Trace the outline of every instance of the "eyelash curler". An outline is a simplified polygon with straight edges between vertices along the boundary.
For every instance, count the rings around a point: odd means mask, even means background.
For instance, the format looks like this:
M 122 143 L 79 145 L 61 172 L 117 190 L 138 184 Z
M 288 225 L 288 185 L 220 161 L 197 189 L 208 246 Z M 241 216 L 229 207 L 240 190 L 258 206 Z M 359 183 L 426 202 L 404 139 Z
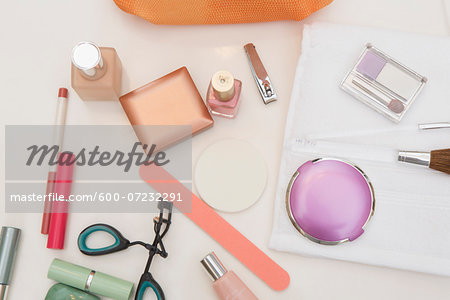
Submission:
M 78 241 L 78 245 L 79 249 L 83 254 L 91 256 L 104 255 L 124 250 L 131 246 L 140 245 L 144 247 L 149 251 L 149 255 L 143 274 L 142 274 L 136 291 L 135 300 L 139 300 L 143 299 L 144 294 L 147 288 L 151 288 L 156 296 L 158 300 L 165 300 L 165 295 L 160 285 L 153 277 L 149 270 L 154 256 L 159 255 L 165 259 L 168 255 L 163 244 L 162 240 L 168 231 L 171 224 L 172 210 L 173 204 L 170 202 L 162 201 L 158 203 L 158 208 L 160 209 L 159 216 L 153 219 L 155 235 L 152 245 L 141 241 L 131 242 L 122 235 L 118 230 L 111 226 L 106 224 L 95 224 L 86 228 L 79 234 Z M 114 244 L 100 248 L 89 248 L 86 243 L 87 239 L 92 233 L 102 231 L 111 235 L 115 240 Z

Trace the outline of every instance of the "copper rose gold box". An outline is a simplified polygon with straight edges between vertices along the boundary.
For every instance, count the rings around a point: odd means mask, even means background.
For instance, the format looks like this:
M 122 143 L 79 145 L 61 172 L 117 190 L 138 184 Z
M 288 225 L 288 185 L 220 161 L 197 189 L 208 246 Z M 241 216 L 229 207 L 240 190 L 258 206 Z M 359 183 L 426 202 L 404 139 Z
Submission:
M 157 149 L 164 149 L 171 145 L 213 126 L 214 122 L 186 67 L 183 67 L 164 76 L 120 97 L 119 99 L 123 108 L 141 143 L 149 145 L 155 144 Z M 150 126 L 136 126 L 139 125 L 155 125 L 154 127 Z

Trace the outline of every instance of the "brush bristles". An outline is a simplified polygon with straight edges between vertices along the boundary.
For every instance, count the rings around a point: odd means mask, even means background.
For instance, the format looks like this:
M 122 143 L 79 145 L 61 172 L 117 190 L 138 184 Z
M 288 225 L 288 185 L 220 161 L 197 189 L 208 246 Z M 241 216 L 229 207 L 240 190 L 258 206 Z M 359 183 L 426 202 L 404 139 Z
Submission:
M 437 150 L 431 151 L 431 155 L 430 168 L 439 171 L 449 174 L 450 174 L 450 149 L 444 149 L 442 150 Z

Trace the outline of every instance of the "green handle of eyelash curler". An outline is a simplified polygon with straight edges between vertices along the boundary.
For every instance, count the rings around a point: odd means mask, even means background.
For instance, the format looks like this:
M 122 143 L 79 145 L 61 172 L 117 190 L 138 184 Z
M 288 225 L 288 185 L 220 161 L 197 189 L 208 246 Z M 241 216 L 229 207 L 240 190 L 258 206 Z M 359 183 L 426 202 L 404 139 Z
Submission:
M 141 277 L 136 293 L 135 300 L 142 300 L 144 296 L 144 294 L 147 289 L 147 288 L 151 288 L 156 296 L 158 300 L 165 300 L 165 296 L 163 291 L 160 285 L 154 280 L 153 276 L 149 273 L 144 273 Z
M 78 238 L 78 246 L 80 251 L 84 254 L 92 256 L 98 255 L 102 255 L 111 253 L 126 249 L 130 243 L 120 232 L 111 226 L 104 224 L 94 224 L 84 229 L 80 234 Z M 115 241 L 113 244 L 105 247 L 97 248 L 89 248 L 86 243 L 87 238 L 93 233 L 98 231 L 102 231 L 107 233 L 114 237 Z

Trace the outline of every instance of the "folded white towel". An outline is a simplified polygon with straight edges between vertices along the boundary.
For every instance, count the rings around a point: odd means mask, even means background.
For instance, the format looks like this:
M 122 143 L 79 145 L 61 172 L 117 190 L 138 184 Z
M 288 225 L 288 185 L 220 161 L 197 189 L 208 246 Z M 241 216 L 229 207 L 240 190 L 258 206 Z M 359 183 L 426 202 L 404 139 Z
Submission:
M 269 246 L 276 250 L 292 252 L 304 255 L 324 257 L 445 275 L 450 275 L 450 176 L 418 166 L 404 165 L 396 162 L 396 149 L 429 151 L 433 149 L 450 148 L 450 129 L 424 133 L 414 129 L 415 125 L 422 122 L 450 121 L 450 39 L 366 28 L 317 23 L 312 25 L 305 25 L 302 46 L 302 53 L 298 63 L 288 115 L 276 198 L 273 230 Z M 344 158 L 353 162 L 364 170 L 374 185 L 376 201 L 375 214 L 362 236 L 353 242 L 335 246 L 326 246 L 313 243 L 299 234 L 290 222 L 286 212 L 285 201 L 286 187 L 294 171 L 307 160 L 323 156 Z M 352 66 L 368 41 L 375 46 L 424 76 L 429 77 L 424 89 L 398 126 L 339 89 L 339 83 Z

